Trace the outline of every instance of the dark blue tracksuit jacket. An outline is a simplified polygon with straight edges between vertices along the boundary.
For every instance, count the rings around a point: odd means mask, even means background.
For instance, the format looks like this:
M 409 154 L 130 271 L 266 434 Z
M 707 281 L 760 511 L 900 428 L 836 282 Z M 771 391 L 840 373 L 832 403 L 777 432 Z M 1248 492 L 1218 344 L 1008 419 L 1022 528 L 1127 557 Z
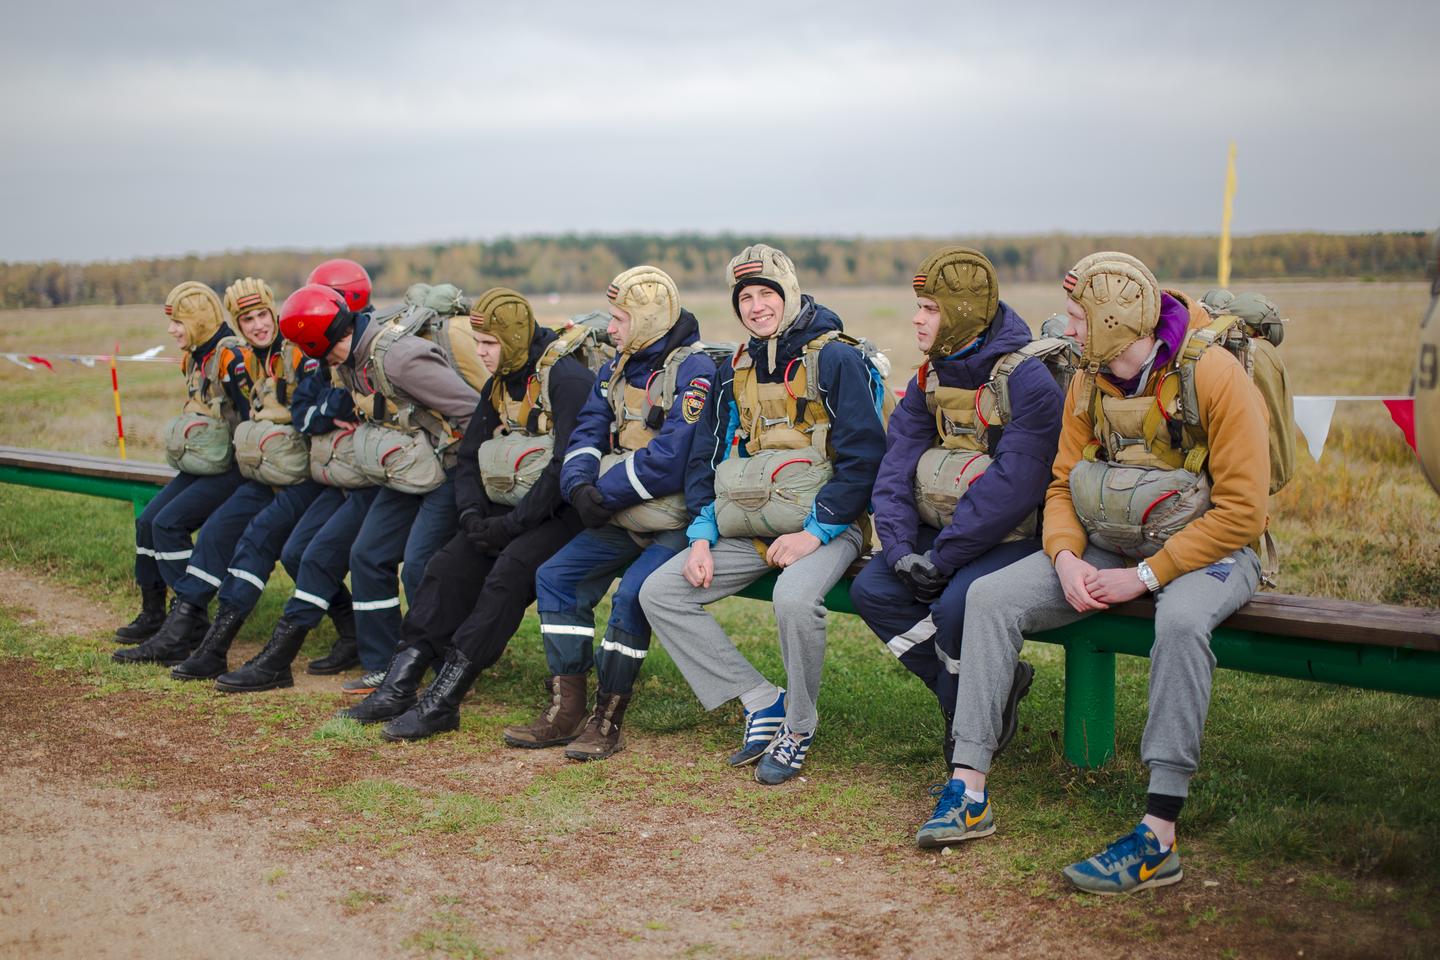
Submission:
M 708 391 L 715 375 L 715 364 L 705 353 L 695 353 L 681 363 L 676 381 L 676 394 L 655 437 L 632 457 L 633 475 L 626 469 L 615 469 L 599 476 L 600 456 L 612 451 L 612 433 L 617 426 L 606 391 L 616 360 L 607 361 L 597 373 L 595 384 L 572 431 L 561 472 L 560 489 L 567 503 L 576 488 L 588 483 L 598 486 L 605 508 L 615 512 L 647 500 L 681 492 L 684 488 L 688 453 L 696 424 L 685 420 L 683 399 L 687 391 Z M 665 358 L 676 348 L 699 341 L 699 324 L 689 311 L 683 310 L 668 335 L 632 355 L 624 368 L 624 380 L 630 384 L 644 389 L 652 373 L 662 370 Z
M 952 522 L 937 536 L 931 551 L 932 561 L 946 576 L 988 551 L 1042 504 L 1057 450 L 1063 400 L 1059 386 L 1041 361 L 1030 358 L 1017 367 L 1008 381 L 1013 414 L 991 456 L 994 461 L 959 501 Z M 890 567 L 914 550 L 920 523 L 913 491 L 914 474 L 921 455 L 939 441 L 936 418 L 928 409 L 916 376 L 911 378 L 905 395 L 890 417 L 886 450 L 874 490 L 875 528 Z M 1003 355 L 1023 347 L 1033 338 L 1027 324 L 1003 302 L 982 344 L 955 356 L 930 362 L 929 374 L 945 386 L 976 390 L 987 382 L 994 365 Z
M 869 507 L 872 487 L 885 447 L 885 432 L 877 407 L 884 385 L 871 376 L 869 365 L 853 346 L 833 342 L 822 347 L 819 356 L 819 393 L 830 420 L 829 443 L 834 452 L 832 478 L 819 491 L 804 528 L 826 544 L 859 519 Z M 691 447 L 689 475 L 686 486 L 687 506 L 696 517 L 687 532 L 691 541 L 705 539 L 713 544 L 720 537 L 714 518 L 714 469 L 736 449 L 741 457 L 751 455 L 743 441 L 737 448 L 732 445 L 740 422 L 733 389 L 733 360 L 723 364 L 705 406 Z M 775 370 L 769 368 L 769 341 L 752 338 L 747 345 L 758 382 L 779 383 L 788 363 L 802 355 L 807 342 L 829 331 L 843 329 L 839 316 L 804 294 L 800 312 L 777 345 Z

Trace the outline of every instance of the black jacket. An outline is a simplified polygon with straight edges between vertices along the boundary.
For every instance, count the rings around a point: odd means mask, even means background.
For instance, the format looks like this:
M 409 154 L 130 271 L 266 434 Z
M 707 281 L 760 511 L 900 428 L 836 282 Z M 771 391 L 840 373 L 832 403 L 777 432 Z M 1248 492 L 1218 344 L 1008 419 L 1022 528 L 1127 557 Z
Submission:
M 575 356 L 565 356 L 556 363 L 550 374 L 550 400 L 553 407 L 553 457 L 533 487 L 513 508 L 494 503 L 486 495 L 480 479 L 478 456 L 480 445 L 493 437 L 500 424 L 500 416 L 489 399 L 489 387 L 474 412 L 457 452 L 458 459 L 454 480 L 457 507 L 461 516 L 477 512 L 481 517 L 506 516 L 511 535 L 515 536 L 546 521 L 568 506 L 560 495 L 560 472 L 569 439 L 581 409 L 594 386 L 594 373 Z M 534 374 L 536 362 L 556 334 L 547 328 L 537 327 L 526 365 L 504 378 L 504 387 L 511 400 L 523 397 L 530 377 Z

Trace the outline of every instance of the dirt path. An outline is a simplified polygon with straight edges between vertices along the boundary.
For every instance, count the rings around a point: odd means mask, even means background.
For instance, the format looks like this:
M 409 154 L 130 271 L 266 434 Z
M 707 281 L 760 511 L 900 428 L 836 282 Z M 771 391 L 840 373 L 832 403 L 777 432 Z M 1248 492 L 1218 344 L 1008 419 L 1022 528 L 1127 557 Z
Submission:
M 736 817 L 732 801 L 747 785 L 693 760 L 683 736 L 646 738 L 607 764 L 574 765 L 548 751 L 516 754 L 489 737 L 445 737 L 421 747 L 312 739 L 334 703 L 299 690 L 279 693 L 258 714 L 235 709 L 233 698 L 167 697 L 140 690 L 99 691 L 85 677 L 0 657 L 0 946 L 0 957 L 509 956 L 655 957 L 686 956 L 1028 957 L 1197 956 L 1383 956 L 1397 953 L 1384 915 L 1357 927 L 1353 915 L 1331 915 L 1286 887 L 1216 891 L 1198 879 L 1120 907 L 1095 908 L 1047 880 L 1022 892 L 958 866 L 968 854 L 924 855 L 903 841 L 914 826 L 909 808 L 877 815 L 882 841 L 831 849 L 806 804 L 812 785 L 756 793 L 754 809 Z M 0 569 L 0 607 L 36 631 L 100 636 L 111 627 L 111 612 L 45 583 Z M 1246 900 L 1294 922 L 1200 926 L 1191 919 L 1223 903 L 1230 915 L 1243 917 Z

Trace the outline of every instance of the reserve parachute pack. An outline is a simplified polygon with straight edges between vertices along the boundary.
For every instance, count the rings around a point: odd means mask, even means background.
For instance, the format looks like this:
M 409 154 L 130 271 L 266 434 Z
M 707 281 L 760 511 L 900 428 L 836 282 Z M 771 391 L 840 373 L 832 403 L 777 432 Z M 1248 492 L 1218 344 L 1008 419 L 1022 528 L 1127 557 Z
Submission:
M 228 349 L 243 357 L 249 356 L 250 346 L 241 338 L 232 336 L 221 339 L 199 364 L 195 364 L 191 353 L 187 350 L 182 357 L 182 371 L 186 377 L 187 397 L 182 413 L 168 422 L 164 436 L 167 463 L 178 471 L 195 475 L 215 475 L 225 473 L 233 462 L 232 432 L 240 420 L 238 411 L 228 402 L 221 384 L 223 373 L 220 368 L 221 355 Z
M 517 504 L 536 483 L 553 456 L 554 411 L 550 389 L 550 378 L 556 364 L 564 357 L 573 356 L 594 373 L 615 354 L 606 330 L 610 318 L 607 312 L 596 311 L 571 318 L 536 360 L 534 372 L 528 380 L 524 396 L 517 400 L 509 397 L 500 378 L 491 377 L 487 396 L 501 419 L 495 435 L 481 444 L 478 455 L 481 481 L 487 497 L 494 503 L 511 507 Z
M 407 292 L 407 303 L 375 316 L 370 322 L 380 325 L 362 374 L 375 389 L 369 418 L 358 426 L 353 437 L 357 463 L 365 474 L 374 482 L 404 493 L 425 494 L 444 483 L 446 457 L 461 439 L 462 432 L 453 420 L 416 402 L 388 380 L 383 363 L 390 348 L 404 337 L 418 336 L 437 346 L 449 366 L 479 394 L 488 376 L 476 354 L 475 343 L 467 322 L 455 322 L 455 317 L 467 311 L 465 302 L 450 284 L 427 289 L 421 284 Z
M 760 383 L 748 350 L 739 347 L 732 356 L 734 370 L 733 391 L 739 419 L 739 437 L 749 455 L 734 452 L 719 463 L 715 478 L 715 518 L 719 534 L 725 537 L 771 537 L 802 531 L 820 490 L 833 476 L 833 451 L 829 443 L 830 419 L 820 392 L 819 361 L 821 350 L 833 341 L 857 350 L 865 361 L 877 414 L 885 424 L 894 406 L 894 396 L 887 384 L 890 361 L 868 341 L 831 329 L 806 343 L 800 356 L 788 362 L 779 383 Z
M 1025 360 L 1040 360 L 1063 390 L 1067 389 L 1076 367 L 1077 346 L 1073 340 L 1057 335 L 1033 340 L 1018 350 L 1003 355 L 994 366 L 986 383 L 974 390 L 942 386 L 926 361 L 917 372 L 917 386 L 924 392 L 927 409 L 935 419 L 939 443 L 920 456 L 913 482 L 914 498 L 921 521 L 939 530 L 948 526 L 962 497 L 990 465 L 1006 425 L 1013 418 L 1009 378 Z M 1037 509 L 1001 541 L 1010 542 L 1035 536 L 1039 518 Z M 1053 317 L 1042 328 L 1042 332 L 1054 331 Z
M 343 489 L 359 489 L 376 485 L 360 467 L 356 454 L 354 438 L 355 427 L 339 427 L 309 440 L 309 468 L 311 478 L 319 483 Z M 328 372 L 332 388 L 348 389 L 337 368 L 331 367 Z
M 273 487 L 299 484 L 310 477 L 310 453 L 308 441 L 292 424 L 289 403 L 298 379 L 297 370 L 305 359 L 296 346 L 287 342 L 263 364 L 251 349 L 245 356 L 246 368 L 251 380 L 250 419 L 237 425 L 234 432 L 235 460 L 242 476 Z
M 1094 544 L 1134 560 L 1154 556 L 1170 537 L 1210 509 L 1209 444 L 1201 424 L 1195 370 L 1200 357 L 1211 347 L 1225 348 L 1241 363 L 1262 397 L 1269 419 L 1270 493 L 1283 488 L 1294 472 L 1296 430 L 1292 397 L 1284 364 L 1275 349 L 1283 337 L 1282 321 L 1269 301 L 1258 298 L 1271 316 L 1227 312 L 1233 299 L 1227 291 L 1211 291 L 1202 302 L 1212 322 L 1189 330 L 1171 370 L 1161 376 L 1154 395 L 1128 398 L 1110 396 L 1094 388 L 1088 401 L 1094 434 L 1068 478 L 1076 513 Z M 1267 554 L 1262 579 L 1272 586 L 1277 569 L 1274 547 L 1267 530 L 1262 547 Z

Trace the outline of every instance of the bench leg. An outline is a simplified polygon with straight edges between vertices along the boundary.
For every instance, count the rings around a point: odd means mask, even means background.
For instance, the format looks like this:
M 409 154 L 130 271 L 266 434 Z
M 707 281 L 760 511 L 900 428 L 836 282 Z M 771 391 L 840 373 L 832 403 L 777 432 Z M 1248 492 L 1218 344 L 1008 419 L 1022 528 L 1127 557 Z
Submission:
M 137 494 L 132 497 L 133 506 L 135 517 L 138 519 L 146 508 L 155 495 L 159 493 L 161 488 L 157 488 L 154 494 L 142 495 Z
M 1115 654 L 1098 651 L 1084 640 L 1077 639 L 1065 643 L 1064 748 L 1066 759 L 1078 768 L 1099 767 L 1113 757 L 1115 737 Z

